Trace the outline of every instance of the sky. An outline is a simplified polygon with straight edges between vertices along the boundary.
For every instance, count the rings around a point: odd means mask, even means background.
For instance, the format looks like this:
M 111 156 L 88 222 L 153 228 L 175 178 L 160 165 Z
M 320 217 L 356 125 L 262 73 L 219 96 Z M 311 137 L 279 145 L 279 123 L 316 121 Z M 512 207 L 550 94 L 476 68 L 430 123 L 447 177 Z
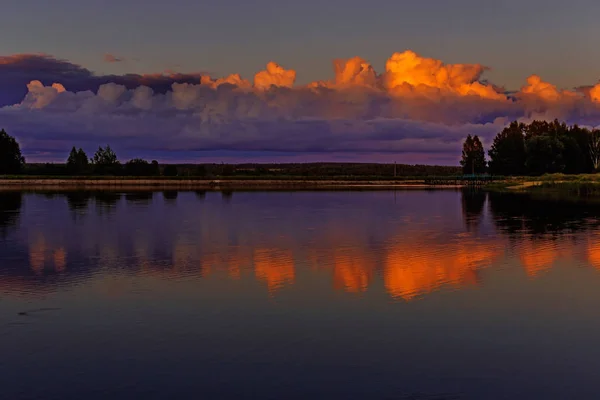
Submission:
M 51 7 L 42 0 L 3 0 L 3 36 L 0 43 L 0 125 L 18 138 L 29 160 L 62 160 L 75 143 L 89 152 L 108 141 L 122 155 L 186 161 L 369 161 L 455 164 L 460 155 L 460 139 L 468 133 L 481 134 L 485 145 L 510 119 L 557 118 L 594 126 L 600 124 L 595 98 L 589 91 L 600 79 L 600 56 L 594 39 L 600 36 L 600 3 L 592 0 L 534 0 L 481 2 L 473 0 L 369 1 L 270 1 L 114 0 L 96 1 L 54 0 Z M 348 60 L 358 56 L 362 60 L 347 62 L 335 72 L 334 59 Z M 395 53 L 417 55 L 397 59 L 393 67 L 389 61 Z M 100 86 L 112 83 L 125 87 L 125 91 L 109 86 L 98 96 Z M 535 86 L 527 82 L 532 74 L 540 78 Z M 473 88 L 476 83 L 504 96 L 494 96 L 487 89 Z M 216 83 L 232 74 L 239 74 L 238 78 Z M 172 83 L 193 85 L 174 89 Z M 262 81 L 254 75 L 263 70 Z M 269 70 L 267 62 L 278 63 Z M 31 100 L 45 95 L 45 101 Z M 43 85 L 29 85 L 37 80 Z

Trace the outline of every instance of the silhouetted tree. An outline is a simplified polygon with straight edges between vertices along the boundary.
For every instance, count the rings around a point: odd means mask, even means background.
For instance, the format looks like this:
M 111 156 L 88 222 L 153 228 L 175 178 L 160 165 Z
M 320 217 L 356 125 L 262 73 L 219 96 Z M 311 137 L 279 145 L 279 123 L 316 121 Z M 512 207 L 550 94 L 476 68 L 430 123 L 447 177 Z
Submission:
M 562 158 L 564 164 L 563 173 L 574 174 L 586 172 L 586 160 L 587 156 L 580 147 L 575 137 L 574 137 L 567 132 L 565 133 L 561 133 L 558 137 L 563 147 Z
M 159 176 L 160 174 L 160 169 L 158 161 L 154 160 L 152 160 L 151 165 L 152 175 L 155 176 Z
M 70 153 L 69 157 L 67 161 L 67 173 L 78 175 L 87 172 L 89 161 L 87 156 L 85 152 L 81 148 L 77 151 L 75 147 L 73 147 Z
M 97 173 L 118 175 L 121 171 L 121 166 L 116 154 L 110 147 L 108 144 L 105 148 L 100 147 L 95 153 L 92 159 L 92 163 L 94 164 L 95 170 Z
M 178 174 L 177 166 L 170 164 L 166 166 L 165 167 L 163 172 L 164 176 L 169 176 L 171 177 L 179 175 Z
M 468 135 L 463 145 L 462 158 L 460 164 L 463 169 L 463 173 L 467 174 L 476 173 L 484 173 L 486 168 L 485 153 L 481 142 L 478 136 L 471 137 L 471 135 Z
M 235 174 L 236 170 L 236 169 L 235 165 L 229 164 L 222 164 L 222 168 L 221 173 L 222 176 L 231 176 Z
M 206 176 L 207 172 L 206 167 L 203 165 L 201 164 L 196 167 L 195 174 L 197 176 Z
M 25 160 L 21 153 L 20 146 L 13 136 L 8 135 L 6 131 L 3 128 L 0 132 L 0 174 L 17 174 L 21 172 L 25 163 Z
M 594 172 L 596 172 L 600 166 L 600 130 L 594 128 L 589 134 L 588 145 L 587 149 L 592 166 Z
M 133 159 L 127 162 L 124 167 L 124 174 L 131 176 L 154 176 L 159 173 L 158 168 L 158 163 L 154 160 L 152 164 L 142 159 L 136 158 L 138 159 Z
M 492 145 L 488 153 L 490 159 L 489 163 L 490 173 L 498 175 L 522 175 L 525 171 L 525 144 L 524 133 L 525 125 L 515 121 L 505 128 L 495 137 Z
M 530 174 L 539 175 L 545 173 L 552 173 L 563 172 L 565 168 L 563 153 L 564 151 L 564 144 L 556 136 L 544 135 L 535 135 L 526 140 L 526 168 Z

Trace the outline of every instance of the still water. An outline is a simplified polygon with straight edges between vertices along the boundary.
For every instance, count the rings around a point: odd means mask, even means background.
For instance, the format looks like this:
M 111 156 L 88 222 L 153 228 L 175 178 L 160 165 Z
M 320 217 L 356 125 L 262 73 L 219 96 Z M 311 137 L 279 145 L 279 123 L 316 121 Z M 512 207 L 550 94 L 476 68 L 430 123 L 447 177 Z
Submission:
M 453 191 L 416 191 L 314 192 L 0 193 L 0 398 L 5 399 L 219 399 L 240 398 L 283 399 L 592 399 L 600 397 L 600 235 L 597 206 L 522 196 Z

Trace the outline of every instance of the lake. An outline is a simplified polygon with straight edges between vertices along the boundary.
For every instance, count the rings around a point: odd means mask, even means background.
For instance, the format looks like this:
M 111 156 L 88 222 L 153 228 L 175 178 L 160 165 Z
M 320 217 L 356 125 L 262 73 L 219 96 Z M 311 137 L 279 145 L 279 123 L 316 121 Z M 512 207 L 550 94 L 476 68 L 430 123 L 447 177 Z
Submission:
M 600 242 L 598 205 L 524 195 L 445 190 L 435 191 L 411 190 L 403 191 L 261 192 L 96 192 L 36 193 L 0 192 L 0 386 L 3 399 L 330 399 L 539 399 L 598 398 L 600 391 Z

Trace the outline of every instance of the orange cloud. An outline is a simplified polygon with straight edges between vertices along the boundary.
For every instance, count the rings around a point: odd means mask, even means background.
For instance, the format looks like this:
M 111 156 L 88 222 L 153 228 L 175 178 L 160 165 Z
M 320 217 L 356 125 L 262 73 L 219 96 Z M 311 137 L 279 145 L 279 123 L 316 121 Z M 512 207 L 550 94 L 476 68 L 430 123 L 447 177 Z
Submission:
M 598 84 L 597 84 L 590 89 L 589 95 L 592 101 L 596 102 L 600 102 L 600 83 Z
M 226 77 L 214 80 L 209 76 L 201 76 L 201 84 L 209 86 L 214 89 L 215 89 L 224 84 L 228 84 L 242 88 L 250 88 L 251 84 L 249 81 L 242 79 L 239 74 L 232 74 Z
M 347 60 L 334 60 L 335 84 L 339 86 L 348 85 L 357 85 L 373 87 L 377 84 L 377 74 L 371 65 L 363 59 L 359 57 L 354 57 Z
M 266 67 L 266 69 L 257 73 L 254 78 L 254 85 L 257 89 L 264 90 L 271 88 L 271 86 L 284 87 L 291 87 L 294 85 L 296 77 L 296 71 L 292 70 L 287 70 L 274 62 L 269 62 Z
M 564 90 L 558 90 L 556 86 L 544 81 L 538 75 L 531 75 L 527 80 L 527 84 L 521 88 L 520 94 L 523 95 L 533 96 L 542 100 L 549 102 L 555 102 L 565 98 L 572 99 L 580 97 L 580 94 L 574 91 Z
M 386 71 L 383 78 L 384 85 L 390 92 L 398 94 L 417 93 L 425 94 L 440 91 L 462 96 L 478 96 L 491 99 L 500 100 L 505 99 L 504 95 L 498 92 L 491 86 L 485 85 L 479 82 L 482 75 L 486 68 L 478 64 L 445 64 L 439 60 L 422 57 L 412 51 L 408 50 L 401 53 L 394 53 L 386 64 Z

